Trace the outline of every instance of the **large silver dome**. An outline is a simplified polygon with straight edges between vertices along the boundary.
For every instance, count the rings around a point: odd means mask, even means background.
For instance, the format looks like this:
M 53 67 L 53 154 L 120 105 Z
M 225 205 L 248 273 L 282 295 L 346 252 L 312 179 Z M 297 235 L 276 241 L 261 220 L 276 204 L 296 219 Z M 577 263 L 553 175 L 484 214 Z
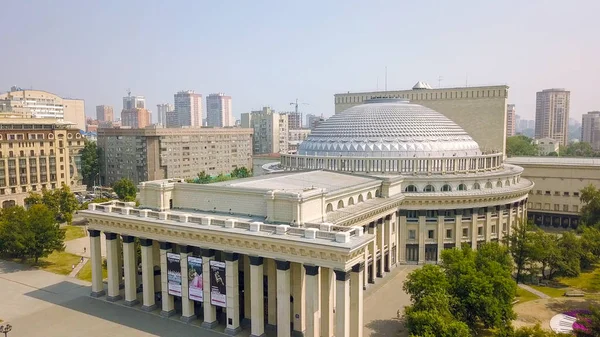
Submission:
M 371 99 L 360 105 L 352 107 L 322 122 L 298 148 L 298 155 L 319 156 L 374 157 L 460 157 L 482 154 L 478 144 L 458 125 L 440 113 L 420 105 L 408 103 L 408 101 L 396 99 Z

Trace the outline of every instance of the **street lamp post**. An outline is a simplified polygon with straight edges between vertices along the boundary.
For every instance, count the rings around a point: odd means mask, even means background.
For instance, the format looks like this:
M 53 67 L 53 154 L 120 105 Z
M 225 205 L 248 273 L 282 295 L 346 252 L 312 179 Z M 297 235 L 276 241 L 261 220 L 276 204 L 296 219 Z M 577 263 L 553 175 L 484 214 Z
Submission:
M 3 333 L 5 336 L 6 337 L 11 330 L 12 330 L 12 326 L 9 324 L 5 324 L 7 325 L 0 325 L 0 333 Z

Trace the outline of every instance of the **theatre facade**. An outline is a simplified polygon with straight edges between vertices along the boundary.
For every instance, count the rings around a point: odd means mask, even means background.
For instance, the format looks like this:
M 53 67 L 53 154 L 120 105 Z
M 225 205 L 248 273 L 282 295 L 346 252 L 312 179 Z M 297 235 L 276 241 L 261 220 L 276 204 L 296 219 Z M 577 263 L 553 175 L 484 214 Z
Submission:
M 139 185 L 137 208 L 134 203 L 110 202 L 90 205 L 84 213 L 88 220 L 91 240 L 92 294 L 150 311 L 159 310 L 164 316 L 179 315 L 183 321 L 200 320 L 205 327 L 224 326 L 227 333 L 235 335 L 243 328 L 256 337 L 271 331 L 278 336 L 363 336 L 363 291 L 371 284 L 378 282 L 399 264 L 437 263 L 443 250 L 466 244 L 476 249 L 480 243 L 500 240 L 509 233 L 513 224 L 527 218 L 527 196 L 534 184 L 520 176 L 524 169 L 503 162 L 502 154 L 482 150 L 462 129 L 439 113 L 421 106 L 395 100 L 375 100 L 334 116 L 319 126 L 299 148 L 298 154 L 281 156 L 285 172 L 206 185 L 194 184 L 175 179 L 144 182 Z M 102 281 L 101 235 L 105 235 L 108 278 L 106 287 Z

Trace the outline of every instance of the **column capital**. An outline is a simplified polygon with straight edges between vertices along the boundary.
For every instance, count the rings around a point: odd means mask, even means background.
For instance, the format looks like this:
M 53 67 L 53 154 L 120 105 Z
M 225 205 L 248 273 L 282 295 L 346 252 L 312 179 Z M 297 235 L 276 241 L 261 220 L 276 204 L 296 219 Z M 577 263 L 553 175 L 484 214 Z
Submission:
M 161 250 L 167 250 L 172 248 L 172 244 L 168 242 L 166 242 L 160 241 L 159 244 Z
M 259 266 L 263 264 L 263 259 L 262 257 L 254 256 L 249 256 L 250 264 L 255 266 Z
M 124 243 L 133 243 L 135 238 L 134 236 L 126 235 L 122 235 L 123 244 Z
M 141 246 L 148 247 L 148 246 L 152 246 L 153 242 L 153 240 L 149 239 L 145 239 L 141 238 L 140 241 Z
M 215 251 L 212 249 L 201 249 L 201 255 L 204 257 L 213 257 L 215 255 Z
M 389 214 L 385 216 L 385 221 L 390 221 L 391 219 L 391 214 Z
M 117 236 L 117 234 L 108 232 L 105 232 L 106 240 L 115 240 Z
M 277 269 L 280 270 L 286 271 L 290 269 L 290 263 L 289 261 L 275 260 Z
M 90 237 L 99 237 L 100 235 L 100 231 L 98 230 L 89 229 L 88 231 L 90 235 Z
M 346 271 L 336 270 L 334 270 L 336 276 L 336 280 L 339 281 L 348 281 L 350 277 L 350 273 Z
M 365 264 L 364 262 L 360 262 L 356 264 L 352 267 L 352 272 L 358 273 L 364 270 Z
M 186 245 L 181 245 L 179 246 L 180 248 L 180 252 L 183 253 L 188 253 L 192 252 L 193 248 L 193 247 Z
M 369 228 L 375 228 L 375 222 L 370 222 L 369 224 Z
M 225 262 L 226 261 L 236 261 L 239 259 L 239 255 L 238 253 L 230 252 L 224 252 L 223 254 Z
M 319 274 L 319 266 L 309 265 L 304 265 L 305 271 L 306 269 L 306 274 L 309 276 L 314 276 Z

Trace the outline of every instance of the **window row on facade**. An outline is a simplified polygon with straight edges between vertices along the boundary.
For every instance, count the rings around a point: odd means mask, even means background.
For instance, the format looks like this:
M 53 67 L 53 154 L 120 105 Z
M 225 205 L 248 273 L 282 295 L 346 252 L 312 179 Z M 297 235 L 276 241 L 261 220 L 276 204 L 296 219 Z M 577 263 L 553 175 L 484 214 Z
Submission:
M 480 98 L 499 97 L 503 97 L 503 91 L 506 98 L 508 94 L 507 90 L 461 90 L 463 91 L 430 92 L 397 94 L 391 93 L 378 93 L 378 96 L 382 96 L 382 98 L 398 98 L 412 100 L 422 100 L 445 99 L 470 98 Z M 362 103 L 362 102 L 373 98 L 373 95 L 358 95 L 344 96 L 339 96 L 335 98 L 335 104 L 354 103 Z

